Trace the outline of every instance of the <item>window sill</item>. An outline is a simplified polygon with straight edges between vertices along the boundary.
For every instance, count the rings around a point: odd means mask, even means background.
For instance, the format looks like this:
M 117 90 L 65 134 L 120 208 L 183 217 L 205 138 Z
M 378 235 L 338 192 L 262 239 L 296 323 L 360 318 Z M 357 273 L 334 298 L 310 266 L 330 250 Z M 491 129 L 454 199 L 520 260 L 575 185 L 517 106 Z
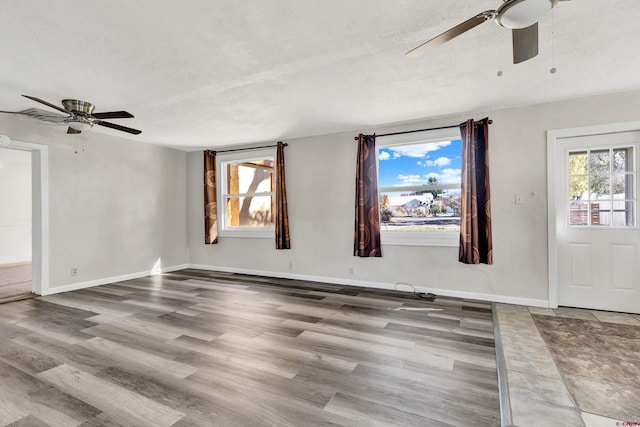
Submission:
M 272 227 L 267 229 L 232 229 L 220 230 L 219 236 L 223 237 L 244 238 L 275 238 L 275 231 Z
M 391 246 L 424 246 L 447 247 L 459 247 L 460 234 L 457 232 L 435 232 L 385 231 L 381 231 L 381 244 Z

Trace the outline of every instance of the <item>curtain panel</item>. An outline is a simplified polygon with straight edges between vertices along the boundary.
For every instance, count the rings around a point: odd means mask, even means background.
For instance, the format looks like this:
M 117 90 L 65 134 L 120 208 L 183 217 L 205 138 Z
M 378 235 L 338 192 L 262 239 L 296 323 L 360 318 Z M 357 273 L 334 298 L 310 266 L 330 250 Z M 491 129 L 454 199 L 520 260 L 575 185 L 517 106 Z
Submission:
M 204 151 L 204 206 L 205 228 L 205 244 L 218 244 L 217 221 L 216 166 L 216 151 Z
M 281 141 L 277 143 L 276 164 L 276 189 L 275 193 L 276 201 L 276 218 L 275 231 L 276 249 L 291 249 L 290 239 L 288 213 L 287 204 L 285 172 L 284 145 Z
M 367 135 L 359 134 L 358 141 L 358 151 L 356 169 L 355 229 L 354 234 L 354 256 L 363 257 L 381 257 L 380 231 L 378 197 L 377 182 L 377 169 L 375 147 L 375 135 Z
M 486 118 L 477 122 L 470 120 L 460 125 L 460 129 L 462 140 L 462 151 L 461 202 L 461 215 L 459 261 L 468 264 L 493 264 L 489 174 L 488 135 L 489 120 Z

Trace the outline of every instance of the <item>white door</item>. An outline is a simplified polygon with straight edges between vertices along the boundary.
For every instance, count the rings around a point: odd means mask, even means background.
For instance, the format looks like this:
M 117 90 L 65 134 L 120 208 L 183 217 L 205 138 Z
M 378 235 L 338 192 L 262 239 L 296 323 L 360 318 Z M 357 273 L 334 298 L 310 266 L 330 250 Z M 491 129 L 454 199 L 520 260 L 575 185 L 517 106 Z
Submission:
M 639 177 L 637 172 L 640 141 L 640 132 L 621 132 L 608 134 L 559 139 L 556 145 L 556 187 L 555 191 L 558 281 L 558 305 L 624 312 L 640 313 L 640 231 L 638 224 L 637 204 Z

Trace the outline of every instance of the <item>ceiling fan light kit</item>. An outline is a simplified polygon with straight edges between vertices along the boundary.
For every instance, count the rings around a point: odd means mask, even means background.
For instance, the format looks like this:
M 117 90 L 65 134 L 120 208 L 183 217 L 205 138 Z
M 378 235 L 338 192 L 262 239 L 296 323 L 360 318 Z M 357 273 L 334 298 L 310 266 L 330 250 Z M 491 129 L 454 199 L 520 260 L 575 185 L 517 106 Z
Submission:
M 496 11 L 496 22 L 503 27 L 511 29 L 522 29 L 530 26 L 536 23 L 545 15 L 557 4 L 557 0 L 509 0 L 502 4 Z
M 538 21 L 556 6 L 559 1 L 570 1 L 568 0 L 506 0 L 495 10 L 487 10 L 463 22 L 405 53 L 407 57 L 417 57 L 435 47 L 445 43 L 462 34 L 491 19 L 495 20 L 498 25 L 512 30 L 513 50 L 513 63 L 517 64 L 530 59 L 538 55 Z
M 71 129 L 81 132 L 81 131 L 89 129 L 92 125 L 93 124 L 83 122 L 81 121 L 71 120 L 66 122 Z

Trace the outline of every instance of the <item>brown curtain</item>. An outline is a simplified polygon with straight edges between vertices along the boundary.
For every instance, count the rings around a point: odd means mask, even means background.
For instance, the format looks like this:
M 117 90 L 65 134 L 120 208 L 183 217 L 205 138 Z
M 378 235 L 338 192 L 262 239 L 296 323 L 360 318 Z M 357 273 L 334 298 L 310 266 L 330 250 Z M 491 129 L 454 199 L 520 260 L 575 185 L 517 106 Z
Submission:
M 217 221 L 216 169 L 216 151 L 204 151 L 204 206 L 205 228 L 205 244 L 218 244 Z
M 492 253 L 492 242 L 490 196 L 488 144 L 488 132 L 489 120 L 486 118 L 477 122 L 470 120 L 460 125 L 460 129 L 462 140 L 461 210 L 459 261 L 467 264 L 493 264 Z
M 377 180 L 377 170 L 375 148 L 375 135 L 366 135 L 360 134 L 358 140 L 358 147 L 356 179 L 355 221 L 354 244 L 354 256 L 365 257 L 381 257 L 380 231 Z
M 277 143 L 276 168 L 276 189 L 275 193 L 276 201 L 276 222 L 275 227 L 276 249 L 290 249 L 290 240 L 288 214 L 287 204 L 285 174 L 284 145 L 281 141 Z

